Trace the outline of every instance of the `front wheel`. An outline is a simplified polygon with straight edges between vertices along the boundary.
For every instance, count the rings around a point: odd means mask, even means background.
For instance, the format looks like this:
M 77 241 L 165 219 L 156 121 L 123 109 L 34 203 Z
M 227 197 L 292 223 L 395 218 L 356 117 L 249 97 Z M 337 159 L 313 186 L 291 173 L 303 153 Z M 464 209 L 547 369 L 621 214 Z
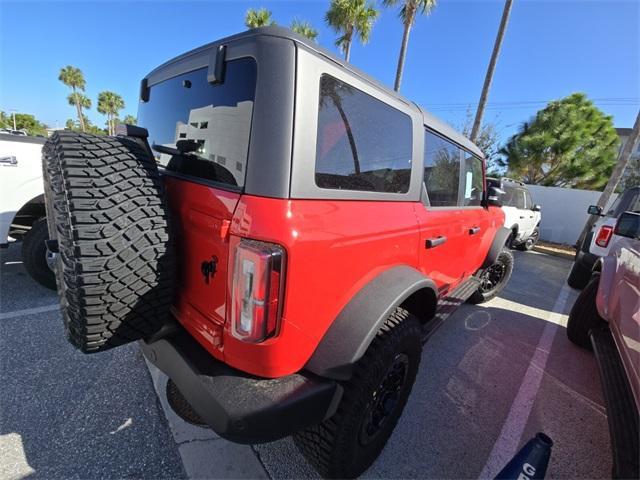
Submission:
M 496 260 L 495 263 L 477 273 L 476 276 L 480 282 L 478 290 L 471 295 L 468 300 L 469 303 L 478 304 L 483 303 L 490 300 L 499 294 L 507 284 L 512 274 L 514 262 L 513 254 L 508 249 L 503 249 Z
M 364 472 L 377 458 L 393 431 L 402 413 L 414 383 L 420 362 L 422 346 L 421 339 L 421 327 L 418 319 L 399 307 L 387 320 L 361 360 L 356 364 L 352 378 L 343 384 L 344 394 L 336 413 L 332 417 L 317 425 L 294 434 L 294 441 L 309 463 L 325 478 L 355 478 Z

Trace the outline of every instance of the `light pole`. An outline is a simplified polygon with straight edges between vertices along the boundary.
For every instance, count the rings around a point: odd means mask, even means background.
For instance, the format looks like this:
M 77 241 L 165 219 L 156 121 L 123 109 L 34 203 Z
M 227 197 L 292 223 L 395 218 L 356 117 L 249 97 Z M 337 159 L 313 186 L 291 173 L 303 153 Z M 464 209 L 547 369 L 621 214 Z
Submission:
M 11 111 L 13 119 L 13 130 L 17 130 L 15 114 L 16 112 L 16 110 L 14 109 L 9 110 Z

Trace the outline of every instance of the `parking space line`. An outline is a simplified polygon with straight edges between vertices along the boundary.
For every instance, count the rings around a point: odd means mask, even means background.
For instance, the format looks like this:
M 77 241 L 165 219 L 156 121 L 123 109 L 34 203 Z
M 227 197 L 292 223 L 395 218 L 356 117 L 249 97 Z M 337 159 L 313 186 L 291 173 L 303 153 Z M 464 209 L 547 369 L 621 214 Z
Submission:
M 59 308 L 59 304 L 53 304 L 51 305 L 14 311 L 8 312 L 0 313 L 0 320 L 5 320 L 17 317 L 42 313 L 58 310 Z
M 559 325 L 565 324 L 564 312 L 570 291 L 569 287 L 565 283 L 561 290 L 547 319 L 548 321 L 543 330 L 536 348 L 505 422 L 498 438 L 479 477 L 482 479 L 493 478 L 516 453 L 526 426 L 541 383 L 549 354 Z

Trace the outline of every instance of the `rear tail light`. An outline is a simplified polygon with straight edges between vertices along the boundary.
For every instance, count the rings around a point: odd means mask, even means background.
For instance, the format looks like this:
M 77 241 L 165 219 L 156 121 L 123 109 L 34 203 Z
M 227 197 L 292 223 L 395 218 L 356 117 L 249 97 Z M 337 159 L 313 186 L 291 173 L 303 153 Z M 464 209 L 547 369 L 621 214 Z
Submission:
M 608 244 L 612 236 L 613 231 L 613 227 L 605 225 L 600 228 L 600 229 L 597 235 L 595 242 L 599 247 L 607 247 Z
M 284 290 L 285 266 L 285 252 L 282 247 L 274 244 L 253 240 L 241 239 L 235 250 L 235 257 L 231 288 L 231 311 L 232 333 L 234 337 L 247 342 L 255 343 L 260 342 L 276 334 L 278 329 L 282 310 Z

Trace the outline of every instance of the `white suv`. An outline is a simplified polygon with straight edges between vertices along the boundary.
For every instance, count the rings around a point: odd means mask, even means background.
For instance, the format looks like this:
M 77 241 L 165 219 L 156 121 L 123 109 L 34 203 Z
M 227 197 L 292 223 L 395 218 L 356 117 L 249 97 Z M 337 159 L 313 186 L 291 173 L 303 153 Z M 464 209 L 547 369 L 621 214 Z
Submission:
M 524 183 L 508 178 L 487 178 L 488 186 L 502 192 L 500 198 L 505 216 L 505 221 L 504 226 L 512 231 L 512 233 L 507 244 L 509 247 L 516 248 L 523 250 L 530 250 L 537 243 L 539 236 L 539 226 L 541 219 L 541 209 L 539 205 L 533 203 L 530 193 Z
M 577 250 L 573 266 L 567 281 L 570 286 L 577 289 L 583 289 L 590 280 L 593 267 L 598 259 L 607 255 L 611 246 L 617 237 L 614 231 L 617 220 L 623 212 L 629 212 L 640 213 L 640 186 L 627 189 L 619 196 L 605 215 L 600 207 L 593 205 L 588 208 L 588 214 L 600 216 Z
M 0 133 L 0 248 L 7 247 L 9 243 L 18 240 L 22 240 L 22 258 L 24 266 L 32 278 L 44 286 L 55 289 L 56 285 L 54 273 L 49 267 L 53 254 L 48 253 L 44 243 L 48 238 L 48 232 L 44 202 L 44 189 L 42 175 L 41 151 L 46 138 Z

